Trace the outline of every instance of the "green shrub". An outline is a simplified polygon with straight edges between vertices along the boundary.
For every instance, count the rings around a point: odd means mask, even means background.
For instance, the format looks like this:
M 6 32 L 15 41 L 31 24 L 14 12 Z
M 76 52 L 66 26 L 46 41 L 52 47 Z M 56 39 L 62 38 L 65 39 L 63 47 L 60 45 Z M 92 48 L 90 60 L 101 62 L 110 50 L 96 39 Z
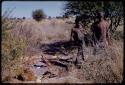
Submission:
M 38 9 L 32 12 L 32 14 L 33 19 L 34 19 L 39 22 L 40 21 L 45 18 L 45 15 L 42 9 Z

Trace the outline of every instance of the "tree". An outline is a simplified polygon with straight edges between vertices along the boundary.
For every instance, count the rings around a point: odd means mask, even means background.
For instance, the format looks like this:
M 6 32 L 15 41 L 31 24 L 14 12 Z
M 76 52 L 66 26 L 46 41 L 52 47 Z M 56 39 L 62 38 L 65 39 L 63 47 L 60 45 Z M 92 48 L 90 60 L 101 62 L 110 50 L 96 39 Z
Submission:
M 52 19 L 50 15 L 48 18 L 48 19 Z
M 99 1 L 95 2 L 87 1 L 69 1 L 65 3 L 65 7 L 64 8 L 65 12 L 64 15 L 80 15 L 82 20 L 85 22 L 85 25 L 89 25 L 87 24 L 90 23 L 95 22 L 96 18 L 96 12 L 99 11 L 103 11 L 105 14 L 105 18 L 109 18 L 110 22 L 111 20 L 110 28 L 110 32 L 113 33 L 114 33 L 117 28 L 120 24 L 121 20 L 122 22 L 123 14 L 123 6 L 122 2 L 105 1 Z
M 21 18 L 24 20 L 27 18 L 25 17 Z
M 32 12 L 32 14 L 33 19 L 34 19 L 39 22 L 40 21 L 46 17 L 46 16 L 43 11 L 42 9 L 38 9 Z

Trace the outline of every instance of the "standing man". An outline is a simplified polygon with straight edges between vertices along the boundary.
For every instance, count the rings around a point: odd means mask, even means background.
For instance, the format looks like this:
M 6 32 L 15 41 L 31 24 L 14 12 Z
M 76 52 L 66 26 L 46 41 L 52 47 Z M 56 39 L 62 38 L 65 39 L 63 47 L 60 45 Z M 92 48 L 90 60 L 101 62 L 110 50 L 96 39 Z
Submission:
M 82 60 L 84 60 L 84 53 L 85 47 L 84 34 L 84 29 L 81 24 L 82 24 L 81 21 L 81 17 L 79 16 L 77 17 L 76 18 L 75 22 L 75 26 L 71 31 L 71 40 L 73 40 L 74 44 L 78 46 L 78 55 L 77 53 L 78 57 L 77 55 L 75 63 L 76 64 L 78 65 L 82 63 Z
M 93 25 L 92 23 L 92 28 L 91 28 L 93 35 L 92 34 L 93 41 L 93 45 L 96 46 L 101 46 L 105 48 L 106 47 L 109 45 L 110 45 L 110 41 L 109 30 L 109 24 L 104 18 L 104 13 L 102 12 L 98 12 L 97 15 L 97 20 Z

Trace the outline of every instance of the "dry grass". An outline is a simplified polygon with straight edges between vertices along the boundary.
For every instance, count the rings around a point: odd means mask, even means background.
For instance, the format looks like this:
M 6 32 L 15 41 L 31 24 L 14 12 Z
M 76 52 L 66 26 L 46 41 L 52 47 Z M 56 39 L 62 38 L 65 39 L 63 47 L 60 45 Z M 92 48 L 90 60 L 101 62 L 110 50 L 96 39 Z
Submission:
M 122 82 L 123 78 L 123 52 L 123 44 L 122 42 L 118 42 L 114 41 L 114 46 L 113 44 L 112 48 L 105 50 L 107 51 L 102 51 L 101 54 L 96 55 L 96 56 L 89 54 L 87 55 L 89 56 L 87 60 L 83 63 L 83 71 L 85 79 L 94 81 L 96 83 L 112 83 L 112 82 L 116 83 L 120 82 L 118 83 Z
M 42 83 L 121 83 L 123 80 L 123 43 L 120 41 L 119 43 L 116 39 L 115 41 L 114 39 L 112 47 L 111 45 L 109 49 L 108 47 L 107 50 L 102 50 L 100 49 L 96 55 L 93 55 L 93 49 L 92 47 L 88 47 L 87 50 L 88 50 L 87 53 L 87 57 L 85 57 L 85 59 L 82 64 L 80 69 L 77 69 L 72 63 L 69 67 L 69 70 L 67 76 L 56 78 L 52 78 L 48 79 L 50 78 L 44 79 L 43 78 Z M 74 55 L 76 52 L 77 51 L 74 51 Z
M 67 75 L 66 77 L 62 77 L 58 79 L 52 79 L 44 80 L 43 83 L 49 83 L 54 82 L 55 84 L 58 80 L 58 83 L 82 83 L 121 83 L 123 79 L 123 41 L 119 41 L 115 40 L 113 41 L 113 45 L 105 51 L 103 50 L 99 50 L 96 56 L 91 53 L 93 52 L 93 48 L 92 47 L 88 47 L 87 50 L 87 57 L 85 57 L 85 60 L 81 66 L 83 68 L 79 69 L 78 69 L 74 66 L 73 65 L 69 68 L 70 70 Z M 55 19 L 56 20 L 43 20 L 43 21 L 38 23 L 34 20 L 26 20 L 22 22 L 17 23 L 16 27 L 10 31 L 10 33 L 15 39 L 18 38 L 22 38 L 26 40 L 26 49 L 24 50 L 25 56 L 28 56 L 29 58 L 33 55 L 38 54 L 36 53 L 41 53 L 40 46 L 45 43 L 49 43 L 62 40 L 69 40 L 70 38 L 70 33 L 71 29 L 73 26 L 72 24 L 68 24 L 63 21 L 64 20 L 59 20 L 59 21 Z M 16 69 L 16 75 L 20 74 L 22 72 L 21 68 L 22 68 L 22 66 L 19 68 Z M 75 50 L 72 54 L 68 53 L 72 56 L 73 56 L 73 54 L 77 54 L 77 52 Z M 21 61 L 19 62 L 12 62 L 14 63 L 22 65 L 22 63 Z M 8 71 L 9 70 L 7 70 L 3 72 L 4 74 L 8 73 Z M 26 59 L 26 57 L 22 57 L 24 58 L 22 61 L 24 62 Z M 10 74 L 6 74 L 8 75 Z M 3 75 L 5 76 L 7 75 Z M 121 34 L 122 36 L 122 33 Z

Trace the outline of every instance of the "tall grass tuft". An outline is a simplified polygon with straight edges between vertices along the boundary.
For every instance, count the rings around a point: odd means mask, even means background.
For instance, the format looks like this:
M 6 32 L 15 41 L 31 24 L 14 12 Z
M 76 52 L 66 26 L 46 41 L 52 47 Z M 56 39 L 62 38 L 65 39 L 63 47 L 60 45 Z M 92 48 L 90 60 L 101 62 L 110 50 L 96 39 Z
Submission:
M 18 22 L 15 21 L 10 19 L 9 17 L 10 11 L 5 11 L 7 12 L 3 14 L 2 17 L 2 43 L 1 41 L 2 51 L 1 61 L 2 71 L 2 80 L 4 80 L 4 78 L 8 76 L 11 77 L 15 76 L 17 72 L 18 73 L 19 73 L 17 69 L 19 69 L 19 67 L 21 72 L 21 68 L 20 68 L 21 64 L 20 65 L 21 60 L 20 60 L 24 53 L 25 45 L 26 47 L 25 39 L 15 36 L 13 36 L 12 30 L 15 29 L 15 25 L 16 26 Z M 7 16 L 5 15 L 9 15 Z

